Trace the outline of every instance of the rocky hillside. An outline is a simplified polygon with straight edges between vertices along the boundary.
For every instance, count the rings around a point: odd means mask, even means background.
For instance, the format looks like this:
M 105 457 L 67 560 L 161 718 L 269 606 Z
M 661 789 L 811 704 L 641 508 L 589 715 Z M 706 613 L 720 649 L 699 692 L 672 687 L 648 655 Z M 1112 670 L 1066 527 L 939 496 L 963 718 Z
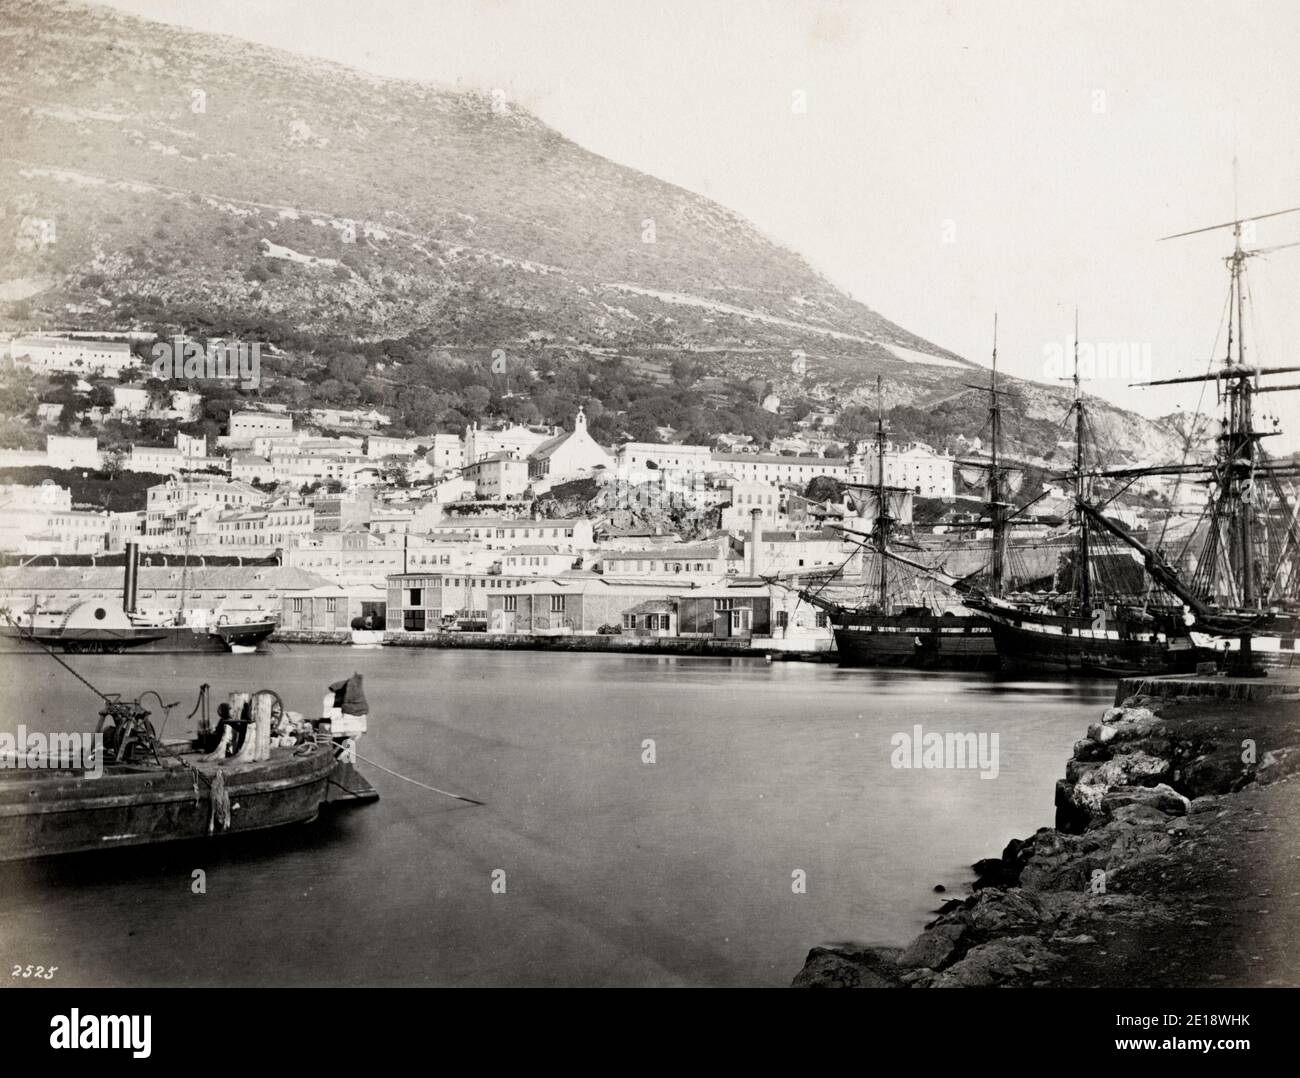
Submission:
M 402 341 L 444 361 L 489 365 L 494 351 L 592 364 L 622 355 L 634 377 L 672 381 L 671 359 L 689 353 L 708 370 L 766 383 L 781 396 L 845 402 L 883 375 L 890 403 L 923 407 L 970 393 L 968 362 L 903 329 L 830 285 L 800 258 L 723 206 L 585 151 L 506 99 L 376 76 L 231 39 L 152 23 L 101 8 L 46 0 L 0 0 L 0 316 L 2 327 L 134 325 L 256 335 L 313 355 L 330 343 Z M 1119 445 L 1132 457 L 1173 442 L 1165 430 L 1107 408 Z M 1039 436 L 1060 417 L 1063 395 L 1054 387 L 1034 390 L 1025 415 Z M 983 413 L 971 395 L 970 416 Z

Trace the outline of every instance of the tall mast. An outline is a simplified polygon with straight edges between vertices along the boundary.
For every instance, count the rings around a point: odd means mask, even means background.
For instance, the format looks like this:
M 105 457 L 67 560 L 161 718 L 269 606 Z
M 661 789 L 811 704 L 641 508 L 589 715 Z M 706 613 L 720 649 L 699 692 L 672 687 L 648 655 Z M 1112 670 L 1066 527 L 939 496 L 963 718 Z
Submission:
M 1221 371 L 1146 384 L 1221 380 L 1226 383 L 1224 428 L 1219 435 L 1215 469 L 1216 487 L 1214 522 L 1225 521 L 1227 526 L 1226 561 L 1230 578 L 1228 600 L 1252 608 L 1261 603 L 1256 577 L 1254 531 L 1256 523 L 1252 487 L 1259 461 L 1258 433 L 1253 429 L 1253 393 L 1298 389 L 1294 386 L 1260 386 L 1261 375 L 1295 372 L 1295 366 L 1247 368 L 1245 361 L 1244 326 L 1244 275 L 1247 258 L 1299 245 L 1295 242 L 1246 251 L 1242 246 L 1243 224 L 1300 212 L 1298 206 L 1161 237 L 1168 240 L 1231 228 L 1234 239 L 1233 251 L 1225 260 L 1230 268 L 1230 289 L 1228 309 L 1228 344 Z M 1236 208 L 1234 158 L 1234 213 Z M 1235 360 L 1233 350 L 1234 334 L 1236 346 Z
M 1254 559 L 1252 555 L 1253 511 L 1250 486 L 1253 479 L 1257 445 L 1254 437 L 1250 380 L 1245 371 L 1244 310 L 1244 269 L 1246 256 L 1241 244 L 1242 225 L 1239 219 L 1233 227 L 1234 249 L 1230 261 L 1232 290 L 1235 294 L 1237 351 L 1236 366 L 1242 369 L 1242 376 L 1228 379 L 1228 427 L 1226 448 L 1229 454 L 1233 511 L 1229 521 L 1232 532 L 1231 552 L 1235 564 L 1233 574 L 1239 586 L 1243 607 L 1255 606 Z M 1232 355 L 1229 347 L 1228 365 L 1232 367 Z
M 1073 407 L 1076 423 L 1075 472 L 1075 492 L 1076 506 L 1083 502 L 1086 493 L 1085 468 L 1085 408 L 1080 386 L 1078 350 L 1079 346 L 1078 313 L 1076 308 L 1075 317 L 1073 349 L 1074 361 L 1073 377 L 1074 397 Z M 1076 508 L 1077 526 L 1077 563 L 1075 575 L 1077 592 L 1081 605 L 1086 613 L 1091 607 L 1091 575 L 1089 541 L 1089 520 L 1081 509 Z
M 884 422 L 882 378 L 878 374 L 877 381 L 878 411 L 876 442 L 878 469 L 877 498 L 877 517 L 875 535 L 879 564 L 878 601 L 881 613 L 887 612 L 887 592 L 888 588 L 887 569 L 888 560 L 886 553 L 888 533 L 891 524 L 886 497 L 885 470 L 886 435 Z
M 1000 419 L 1000 400 L 997 382 L 997 339 L 998 317 L 995 311 L 993 336 L 990 415 L 991 429 L 991 462 L 988 487 L 989 507 L 992 530 L 991 581 L 993 595 L 1001 594 L 1004 574 L 1005 552 L 1005 520 L 1002 507 L 1002 497 L 999 467 Z
M 184 511 L 183 559 L 179 606 L 176 616 L 176 625 L 185 625 L 186 618 L 185 613 L 187 597 L 188 571 L 188 564 L 191 546 L 190 530 L 191 526 L 190 471 L 192 464 L 191 442 L 186 441 L 186 467 L 184 471 L 183 486 L 185 494 Z

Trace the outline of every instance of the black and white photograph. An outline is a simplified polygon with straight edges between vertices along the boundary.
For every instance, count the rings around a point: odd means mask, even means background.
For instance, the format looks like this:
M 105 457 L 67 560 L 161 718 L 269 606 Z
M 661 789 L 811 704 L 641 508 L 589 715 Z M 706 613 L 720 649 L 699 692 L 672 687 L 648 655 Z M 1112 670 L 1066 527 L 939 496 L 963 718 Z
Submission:
M 1147 991 L 1151 1006 L 1112 1006 L 1088 1031 L 1117 1054 L 1252 1052 L 1248 993 L 1214 992 L 1205 1006 L 1156 1007 L 1161 991 L 1300 987 L 1300 8 L 1287 0 L 373 0 L 0 0 L 0 974 L 16 995 L 74 989 L 32 1036 L 57 1054 L 149 1056 L 149 1031 L 109 989 L 790 988 L 1019 989 L 1029 1008 L 1058 990 Z M 873 996 L 901 1013 L 958 995 Z

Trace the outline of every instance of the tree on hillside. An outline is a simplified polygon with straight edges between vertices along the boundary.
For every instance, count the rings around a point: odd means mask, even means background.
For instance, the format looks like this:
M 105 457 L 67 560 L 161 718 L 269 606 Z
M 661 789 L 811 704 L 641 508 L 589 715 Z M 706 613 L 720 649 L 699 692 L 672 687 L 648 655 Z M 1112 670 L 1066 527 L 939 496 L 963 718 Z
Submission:
M 93 386 L 89 397 L 91 406 L 107 409 L 113 409 L 115 402 L 114 394 L 112 387 L 106 383 L 100 382 Z
M 846 488 L 842 482 L 832 476 L 820 475 L 810 480 L 804 492 L 804 497 L 814 501 L 823 502 L 830 501 L 841 502 Z

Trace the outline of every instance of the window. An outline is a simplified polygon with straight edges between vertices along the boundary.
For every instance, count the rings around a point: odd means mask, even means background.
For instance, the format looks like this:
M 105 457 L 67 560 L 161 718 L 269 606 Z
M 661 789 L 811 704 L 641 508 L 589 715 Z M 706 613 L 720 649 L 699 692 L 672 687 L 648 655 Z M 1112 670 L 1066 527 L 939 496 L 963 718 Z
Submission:
M 748 632 L 751 628 L 751 620 L 752 612 L 750 608 L 745 607 L 731 609 L 731 628 L 733 632 Z
M 550 611 L 553 613 L 563 613 L 565 610 L 565 604 L 566 596 L 562 595 L 552 595 L 550 598 Z
M 732 610 L 734 605 L 734 599 L 726 598 L 719 598 L 715 600 L 714 612 L 723 612 Z
M 333 597 L 328 597 L 326 600 L 326 612 L 331 614 L 336 613 L 337 607 L 337 598 Z
M 421 632 L 425 631 L 425 611 L 421 610 L 405 610 L 403 616 L 403 627 L 405 631 L 417 632 Z
M 517 610 L 517 595 L 506 595 L 503 600 L 503 609 L 508 612 L 513 612 Z
M 777 613 L 777 623 L 779 628 L 783 629 L 787 629 L 789 624 L 789 612 L 782 610 Z
M 406 605 L 412 607 L 419 607 L 422 603 L 422 589 L 416 588 L 411 588 L 408 592 L 408 600 Z
M 302 598 L 294 598 L 292 601 L 292 613 L 302 613 L 304 601 Z

